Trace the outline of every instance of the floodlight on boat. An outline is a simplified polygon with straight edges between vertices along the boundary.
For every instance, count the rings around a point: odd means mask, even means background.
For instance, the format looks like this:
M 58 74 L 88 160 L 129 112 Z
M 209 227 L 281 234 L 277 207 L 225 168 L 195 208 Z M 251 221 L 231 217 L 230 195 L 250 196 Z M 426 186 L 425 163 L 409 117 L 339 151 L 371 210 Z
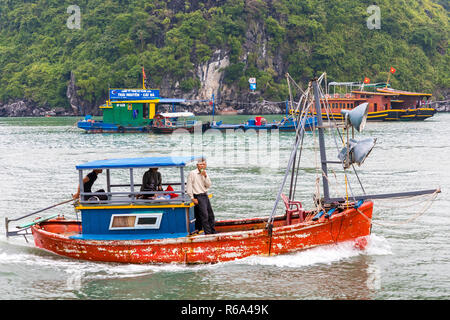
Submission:
M 349 168 L 352 164 L 356 163 L 359 167 L 363 163 L 372 150 L 375 145 L 377 138 L 367 138 L 358 141 L 353 139 L 349 139 L 348 144 L 348 148 L 347 146 L 342 149 L 338 155 L 338 157 L 344 164 L 345 169 Z
M 350 124 L 359 132 L 363 130 L 365 126 L 367 119 L 369 107 L 367 102 L 359 105 L 355 108 L 351 110 L 341 110 L 341 113 L 344 117 L 346 124 Z

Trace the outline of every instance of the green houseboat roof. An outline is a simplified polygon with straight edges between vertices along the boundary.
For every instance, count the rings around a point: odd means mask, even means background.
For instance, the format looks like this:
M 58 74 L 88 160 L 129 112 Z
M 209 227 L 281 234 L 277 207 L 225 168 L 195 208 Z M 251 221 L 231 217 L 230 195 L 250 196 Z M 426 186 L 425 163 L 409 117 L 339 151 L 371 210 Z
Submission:
M 113 159 L 97 160 L 89 162 L 82 164 L 76 165 L 76 170 L 93 169 L 102 169 L 125 168 L 158 167 L 183 167 L 192 162 L 196 160 L 199 160 L 206 157 L 200 156 L 180 156 L 176 157 L 153 157 L 131 158 L 121 158 Z

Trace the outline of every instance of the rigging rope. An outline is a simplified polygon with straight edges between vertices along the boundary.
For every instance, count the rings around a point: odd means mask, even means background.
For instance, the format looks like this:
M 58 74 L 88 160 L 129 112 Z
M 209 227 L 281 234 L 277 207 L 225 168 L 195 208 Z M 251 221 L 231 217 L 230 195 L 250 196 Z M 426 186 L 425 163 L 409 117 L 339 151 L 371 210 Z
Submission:
M 334 188 L 334 183 L 332 183 L 323 169 L 319 169 L 317 154 L 317 137 L 315 131 L 316 127 L 313 124 L 313 140 L 314 144 L 313 148 L 315 156 L 315 170 L 316 174 L 315 189 L 315 199 L 314 203 L 318 213 L 324 209 L 320 200 L 320 181 L 319 172 L 321 172 L 322 177 L 327 180 L 327 183 Z M 383 226 L 396 226 L 408 223 L 416 219 L 424 214 L 428 210 L 440 191 L 436 190 L 425 204 L 423 209 L 405 221 L 398 223 L 386 223 L 373 222 L 371 218 L 369 218 L 358 208 L 355 210 L 372 223 Z M 299 99 L 296 109 L 298 121 L 309 112 L 313 114 L 310 110 L 312 103 L 312 97 L 310 94 L 311 85 L 308 88 Z M 324 94 L 320 85 L 318 85 L 319 95 L 324 98 L 324 107 L 327 117 L 329 127 L 331 127 L 331 119 L 336 124 L 338 124 L 330 108 L 327 95 Z M 349 202 L 349 196 L 348 189 L 350 189 L 351 198 L 356 202 L 356 201 L 343 161 L 342 162 L 345 178 L 345 197 L 341 197 L 346 200 L 347 206 Z M 292 190 L 292 180 L 291 180 L 292 199 L 294 198 L 296 189 L 300 164 L 301 152 L 303 145 L 303 137 L 302 135 L 299 157 L 295 174 L 295 183 Z M 366 193 L 353 163 L 352 167 L 359 183 L 364 194 Z M 336 131 L 341 141 L 345 145 L 346 143 L 343 136 L 345 133 L 341 134 L 338 126 L 336 125 Z M 335 146 L 338 153 L 340 152 L 334 131 L 332 129 Z M 408 198 L 421 197 L 426 195 L 417 195 L 419 196 L 397 197 L 398 198 Z M 339 185 L 335 171 L 331 170 L 336 179 L 336 185 Z M 325 77 L 326 80 L 326 74 L 322 74 L 318 81 L 318 83 Z M 304 99 L 301 113 L 299 109 L 303 98 Z M 270 223 L 272 225 L 273 218 L 271 215 Z M 417 204 L 405 206 L 402 207 L 416 206 Z M 298 139 L 298 128 L 296 127 L 297 137 Z M 316 114 L 317 117 L 322 116 L 322 114 Z M 300 145 L 296 142 L 296 149 Z M 292 172 L 292 179 L 294 178 L 294 172 Z M 287 74 L 288 80 L 291 77 Z M 347 127 L 347 137 L 349 133 Z M 295 167 L 295 160 L 293 164 Z M 292 101 L 290 105 L 292 106 Z
M 407 224 L 421 216 L 431 207 L 431 205 L 436 198 L 439 192 L 440 191 L 436 191 L 430 196 L 432 197 L 428 200 L 423 209 L 410 218 L 404 221 L 397 223 L 387 223 L 389 224 L 384 223 L 374 222 L 373 219 L 368 218 L 364 213 L 359 210 L 359 208 L 356 209 L 363 217 L 373 224 L 379 225 L 382 226 L 397 226 Z
M 325 99 L 325 109 L 327 114 L 327 118 L 329 123 L 331 122 L 330 115 L 331 112 L 331 118 L 333 119 L 334 123 L 337 123 L 337 121 L 334 117 L 334 115 L 331 111 L 329 105 L 328 101 L 328 97 L 324 94 L 322 89 L 319 85 L 318 90 L 319 88 L 319 92 Z M 353 199 L 355 199 L 352 188 L 350 182 L 348 178 L 347 171 L 344 166 L 344 164 L 342 161 L 342 166 L 344 171 L 345 179 L 346 179 Z M 360 186 L 364 194 L 366 194 L 365 191 L 358 174 L 353 164 L 352 163 L 352 168 L 356 176 Z M 340 149 L 339 148 L 336 140 L 336 136 L 334 131 L 332 131 L 335 145 L 337 151 L 339 154 Z M 335 131 L 337 132 L 342 143 L 345 144 L 344 138 L 343 137 L 338 129 Z

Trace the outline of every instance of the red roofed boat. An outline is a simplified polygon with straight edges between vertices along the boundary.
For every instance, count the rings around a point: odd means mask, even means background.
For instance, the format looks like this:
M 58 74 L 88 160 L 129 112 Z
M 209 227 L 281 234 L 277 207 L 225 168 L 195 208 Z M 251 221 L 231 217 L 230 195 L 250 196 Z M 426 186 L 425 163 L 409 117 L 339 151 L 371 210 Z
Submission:
M 395 109 L 399 109 L 404 111 L 400 116 L 401 120 L 424 120 L 431 117 L 436 113 L 436 109 L 430 106 L 430 99 L 433 94 L 427 93 L 414 92 L 404 91 L 386 87 L 384 88 L 377 88 L 377 91 L 384 94 L 390 94 L 396 96 L 391 100 L 392 108 Z
M 410 92 L 390 88 L 388 84 L 382 83 L 367 84 L 354 82 L 332 82 L 328 85 L 334 88 L 333 93 L 328 89 L 329 94 L 327 94 L 321 99 L 322 107 L 321 113 L 323 119 L 327 119 L 328 115 L 325 106 L 325 100 L 329 105 L 329 114 L 337 120 L 342 120 L 341 110 L 351 110 L 360 104 L 364 103 L 368 103 L 369 110 L 367 120 L 370 121 L 393 121 L 406 120 L 411 121 L 424 120 L 434 115 L 437 111 L 429 105 L 429 100 L 432 95 L 427 93 Z M 339 88 L 336 94 L 336 88 L 345 87 L 345 93 L 338 93 L 343 90 Z M 372 92 L 368 89 L 377 89 Z

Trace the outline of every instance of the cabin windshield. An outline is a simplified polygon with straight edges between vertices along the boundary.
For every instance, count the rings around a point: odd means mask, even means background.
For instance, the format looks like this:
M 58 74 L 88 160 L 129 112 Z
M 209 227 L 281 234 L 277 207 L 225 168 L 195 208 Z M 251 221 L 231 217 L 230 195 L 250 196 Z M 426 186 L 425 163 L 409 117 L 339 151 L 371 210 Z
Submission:
M 162 113 L 159 115 L 163 120 L 164 124 L 173 127 L 182 127 L 191 126 L 196 124 L 195 116 L 193 113 L 187 112 L 180 112 L 176 113 Z
M 184 170 L 187 163 L 194 161 L 198 157 L 161 157 L 155 158 L 117 159 L 97 161 L 77 166 L 79 172 L 80 194 L 80 203 L 85 204 L 129 204 L 176 203 L 191 202 L 190 198 L 186 194 Z M 98 178 L 92 187 L 92 192 L 85 192 L 82 181 L 83 177 L 95 169 L 102 169 L 103 173 L 99 174 Z M 152 176 L 150 184 L 144 177 L 147 172 L 147 177 Z M 160 177 L 157 182 L 152 181 L 154 176 Z M 131 163 L 127 167 L 127 160 Z M 151 174 L 150 171 L 159 172 Z M 147 187 L 142 187 L 144 183 Z M 103 189 L 101 193 L 97 191 Z

